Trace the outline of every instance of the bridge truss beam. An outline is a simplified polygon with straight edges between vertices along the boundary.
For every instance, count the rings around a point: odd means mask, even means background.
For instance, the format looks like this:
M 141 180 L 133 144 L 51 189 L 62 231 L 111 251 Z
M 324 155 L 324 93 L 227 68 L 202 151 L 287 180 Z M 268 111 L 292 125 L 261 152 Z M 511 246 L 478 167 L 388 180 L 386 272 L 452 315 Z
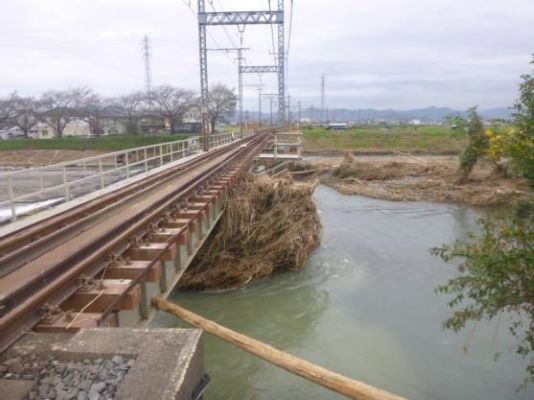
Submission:
M 268 71 L 278 73 L 278 119 L 280 124 L 283 125 L 285 121 L 285 73 L 284 16 L 284 0 L 278 0 L 278 10 L 269 11 L 246 11 L 224 12 L 206 12 L 205 0 L 198 0 L 199 53 L 200 63 L 202 127 L 204 147 L 208 143 L 207 136 L 209 135 L 208 102 L 209 91 L 208 84 L 207 45 L 206 30 L 208 26 L 223 25 L 235 25 L 242 26 L 246 25 L 275 24 L 278 26 L 278 39 L 277 62 L 276 71 Z M 269 66 L 270 70 L 274 67 Z

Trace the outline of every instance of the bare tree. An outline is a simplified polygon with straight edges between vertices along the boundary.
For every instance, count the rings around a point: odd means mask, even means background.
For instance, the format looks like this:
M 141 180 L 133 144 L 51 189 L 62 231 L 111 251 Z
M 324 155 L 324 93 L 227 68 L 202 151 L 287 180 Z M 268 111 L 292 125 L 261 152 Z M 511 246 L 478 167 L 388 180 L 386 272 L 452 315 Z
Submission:
M 166 85 L 153 88 L 150 97 L 150 108 L 155 114 L 167 119 L 170 126 L 171 133 L 174 133 L 176 124 L 182 121 L 183 117 L 191 108 L 194 103 L 194 95 L 192 91 L 187 90 Z
M 4 98 L 0 98 L 0 128 L 5 127 L 9 127 L 13 126 L 12 120 L 15 115 L 15 103 L 14 99 L 17 97 L 17 93 L 13 92 Z
M 221 83 L 214 84 L 208 93 L 208 116 L 211 126 L 211 131 L 215 132 L 215 124 L 217 120 L 224 115 L 228 115 L 235 112 L 237 97 L 233 90 Z
M 49 91 L 43 94 L 42 99 L 43 111 L 42 115 L 43 121 L 53 129 L 58 137 L 63 137 L 63 133 L 66 126 L 73 121 L 83 118 L 84 108 L 89 97 L 93 94 L 91 90 L 87 88 L 76 88 L 63 91 Z
M 145 94 L 142 92 L 132 92 L 134 93 L 127 94 L 111 100 L 110 108 L 114 110 L 116 114 L 124 115 L 127 119 L 127 132 L 131 134 L 139 133 L 140 128 L 139 125 L 139 121 L 143 108 L 145 105 Z
M 103 99 L 98 95 L 94 93 L 90 93 L 83 102 L 81 111 L 82 119 L 89 124 L 90 132 L 92 136 L 97 136 L 102 135 L 103 131 L 101 124 L 101 119 L 106 113 L 109 103 L 110 102 Z
M 24 133 L 24 137 L 28 137 L 31 129 L 39 122 L 40 118 L 39 112 L 40 110 L 40 102 L 32 97 L 20 97 L 15 94 L 12 99 L 14 114 L 11 120 L 12 125 L 17 127 Z

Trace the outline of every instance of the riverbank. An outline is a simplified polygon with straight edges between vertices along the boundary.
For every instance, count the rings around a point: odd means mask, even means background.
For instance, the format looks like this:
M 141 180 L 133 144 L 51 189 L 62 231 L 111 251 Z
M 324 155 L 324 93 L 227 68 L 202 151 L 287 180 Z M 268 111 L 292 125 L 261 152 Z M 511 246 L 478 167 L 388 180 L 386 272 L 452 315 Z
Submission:
M 104 153 L 178 140 L 186 139 L 189 135 L 174 134 L 176 135 L 147 136 L 141 135 L 128 135 L 104 136 L 91 138 L 75 137 L 44 139 L 16 139 L 0 140 L 0 166 L 28 167 L 53 164 L 92 156 Z
M 344 157 L 328 157 L 314 158 L 302 164 L 297 164 L 292 167 L 295 177 L 319 179 L 321 183 L 329 186 L 344 194 L 361 195 L 378 199 L 401 201 L 402 200 L 466 204 L 476 206 L 496 206 L 509 205 L 521 199 L 534 197 L 533 190 L 524 178 L 507 178 L 498 173 L 490 162 L 480 162 L 474 169 L 468 182 L 464 184 L 457 184 L 458 157 L 450 156 L 416 156 L 409 154 L 403 155 L 373 156 L 348 155 Z

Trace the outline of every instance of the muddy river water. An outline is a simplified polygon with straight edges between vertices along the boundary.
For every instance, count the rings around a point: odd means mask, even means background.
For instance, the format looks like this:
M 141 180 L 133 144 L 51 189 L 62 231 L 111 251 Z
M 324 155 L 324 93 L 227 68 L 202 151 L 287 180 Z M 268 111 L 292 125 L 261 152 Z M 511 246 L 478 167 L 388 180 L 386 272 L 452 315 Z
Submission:
M 307 267 L 298 273 L 281 274 L 261 284 L 236 291 L 203 293 L 176 293 L 172 300 L 220 323 L 335 371 L 415 400 L 437 399 L 498 400 L 525 398 L 525 394 L 517 394 L 516 390 L 524 376 L 525 363 L 512 352 L 514 341 L 503 326 L 496 330 L 496 322 L 482 322 L 457 334 L 442 329 L 441 323 L 450 314 L 446 296 L 436 294 L 433 289 L 458 273 L 455 265 L 447 264 L 429 254 L 428 248 L 466 236 L 481 212 L 464 206 L 418 202 L 392 202 L 339 194 L 330 188 L 319 186 L 314 194 L 324 227 L 322 244 L 314 253 Z M 205 335 L 205 367 L 212 379 L 206 399 L 336 399 L 340 396 L 277 368 L 209 335 Z M 159 314 L 154 322 L 154 326 L 169 327 L 186 326 L 170 316 Z M 496 350 L 502 353 L 498 361 L 493 361 Z

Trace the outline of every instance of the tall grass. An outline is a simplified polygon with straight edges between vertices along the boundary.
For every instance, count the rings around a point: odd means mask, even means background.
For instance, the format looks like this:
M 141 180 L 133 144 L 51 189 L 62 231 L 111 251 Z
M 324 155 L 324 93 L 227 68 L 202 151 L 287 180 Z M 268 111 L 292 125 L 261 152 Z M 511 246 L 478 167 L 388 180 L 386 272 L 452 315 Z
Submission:
M 304 149 L 309 151 L 328 150 L 345 150 L 371 152 L 405 151 L 410 152 L 445 153 L 457 153 L 464 147 L 464 137 L 446 127 L 438 126 L 398 126 L 392 127 L 364 126 L 354 128 L 344 131 L 334 131 L 321 128 L 303 129 L 304 141 Z

